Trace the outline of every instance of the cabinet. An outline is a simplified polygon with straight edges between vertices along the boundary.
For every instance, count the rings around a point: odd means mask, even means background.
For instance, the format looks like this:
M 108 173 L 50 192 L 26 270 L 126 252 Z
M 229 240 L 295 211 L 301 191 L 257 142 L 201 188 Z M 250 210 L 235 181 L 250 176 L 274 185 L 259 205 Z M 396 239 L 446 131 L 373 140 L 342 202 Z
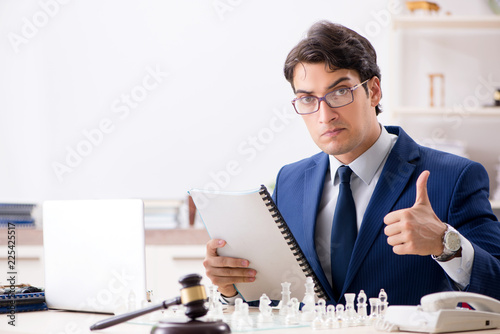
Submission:
M 181 245 L 171 246 L 147 245 L 146 250 L 147 288 L 153 291 L 153 299 L 159 301 L 172 298 L 179 295 L 179 291 L 181 286 L 178 282 L 179 278 L 184 275 L 194 273 L 202 275 L 202 282 L 206 287 L 211 284 L 205 274 L 205 270 L 202 263 L 205 256 L 206 249 L 206 245 Z
M 500 17 L 489 13 L 467 15 L 411 15 L 402 13 L 392 17 L 391 41 L 390 98 L 390 107 L 392 122 L 402 126 L 415 140 L 421 144 L 465 156 L 483 164 L 490 177 L 490 193 L 494 193 L 497 187 L 497 167 L 500 163 L 500 146 L 496 143 L 500 142 L 500 107 L 494 107 L 494 92 L 500 88 L 500 65 L 499 61 L 500 47 Z M 434 75 L 433 84 L 434 88 L 433 105 L 431 108 L 431 75 Z M 492 201 L 495 208 L 500 209 L 500 202 Z

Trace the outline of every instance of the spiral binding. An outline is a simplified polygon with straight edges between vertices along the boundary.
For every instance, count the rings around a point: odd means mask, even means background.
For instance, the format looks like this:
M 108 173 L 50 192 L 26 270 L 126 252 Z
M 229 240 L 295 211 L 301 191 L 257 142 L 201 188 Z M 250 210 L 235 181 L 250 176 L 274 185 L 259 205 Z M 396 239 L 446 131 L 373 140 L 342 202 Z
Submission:
M 273 200 L 269 192 L 265 186 L 261 185 L 259 192 L 262 198 L 276 223 L 286 242 L 306 277 L 310 277 L 313 279 L 315 292 L 318 298 L 329 299 L 320 282 L 307 260 L 305 256 L 293 235 Z

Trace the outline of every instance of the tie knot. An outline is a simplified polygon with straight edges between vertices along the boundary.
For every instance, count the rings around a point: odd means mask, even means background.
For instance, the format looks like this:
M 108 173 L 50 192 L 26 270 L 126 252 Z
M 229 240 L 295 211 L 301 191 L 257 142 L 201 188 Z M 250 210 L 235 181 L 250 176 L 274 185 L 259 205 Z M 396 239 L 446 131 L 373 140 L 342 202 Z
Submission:
M 350 179 L 352 172 L 352 170 L 347 166 L 343 165 L 338 168 L 338 172 L 341 184 L 342 183 L 350 183 Z

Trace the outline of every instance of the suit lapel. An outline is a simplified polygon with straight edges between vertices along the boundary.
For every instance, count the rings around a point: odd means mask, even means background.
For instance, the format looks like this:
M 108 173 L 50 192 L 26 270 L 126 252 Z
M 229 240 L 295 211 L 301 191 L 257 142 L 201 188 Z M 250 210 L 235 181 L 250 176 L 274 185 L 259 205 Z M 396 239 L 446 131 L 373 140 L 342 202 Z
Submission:
M 303 251 L 307 254 L 311 266 L 330 298 L 333 296 L 333 292 L 324 273 L 317 254 L 315 244 L 315 230 L 317 215 L 317 211 L 321 200 L 326 172 L 329 166 L 329 158 L 327 154 L 320 154 L 316 164 L 304 172 L 304 187 L 303 210 L 303 216 L 305 247 Z
M 407 184 L 413 174 L 416 167 L 414 161 L 418 159 L 419 155 L 418 145 L 399 128 L 388 127 L 388 132 L 398 134 L 399 137 L 386 162 L 376 187 L 364 215 L 362 223 L 354 248 L 343 291 L 341 295 L 343 295 L 351 283 L 355 275 L 359 269 L 374 241 L 378 236 L 384 225 L 383 221 L 386 214 L 392 211 L 394 206 Z

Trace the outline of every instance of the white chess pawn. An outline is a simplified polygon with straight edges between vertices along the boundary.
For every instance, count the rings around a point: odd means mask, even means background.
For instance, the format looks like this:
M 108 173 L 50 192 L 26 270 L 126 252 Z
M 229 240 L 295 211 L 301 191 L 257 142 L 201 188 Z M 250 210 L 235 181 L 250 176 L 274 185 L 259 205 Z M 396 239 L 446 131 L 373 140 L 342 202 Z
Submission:
M 313 329 L 320 329 L 324 328 L 323 311 L 323 310 L 322 306 L 318 305 L 315 308 L 315 317 L 313 320 L 311 325 Z
M 339 324 L 336 317 L 335 312 L 335 306 L 331 305 L 328 305 L 327 308 L 327 312 L 326 316 L 325 327 L 330 329 L 335 328 L 339 328 Z
M 326 315 L 326 302 L 325 300 L 320 298 L 319 300 L 318 298 L 318 303 L 316 304 L 320 307 L 322 316 L 324 318 Z
M 234 310 L 231 316 L 231 323 L 237 325 L 242 315 L 243 300 L 240 298 L 236 298 L 235 301 Z
M 379 293 L 378 297 L 380 301 L 380 307 L 379 311 L 380 317 L 383 317 L 385 314 L 386 310 L 388 306 L 388 298 L 387 294 L 384 289 L 381 289 Z
M 357 302 L 358 320 L 360 325 L 364 325 L 366 323 L 367 319 L 367 297 L 364 291 L 365 290 L 361 290 L 358 295 Z
M 336 309 L 336 314 L 337 322 L 339 323 L 339 327 L 346 327 L 346 322 L 344 319 L 344 305 L 342 304 L 337 304 Z
M 251 330 L 253 326 L 253 321 L 250 316 L 249 313 L 249 306 L 247 303 L 243 303 L 241 307 L 241 315 L 239 320 L 237 326 L 236 326 L 238 330 Z

